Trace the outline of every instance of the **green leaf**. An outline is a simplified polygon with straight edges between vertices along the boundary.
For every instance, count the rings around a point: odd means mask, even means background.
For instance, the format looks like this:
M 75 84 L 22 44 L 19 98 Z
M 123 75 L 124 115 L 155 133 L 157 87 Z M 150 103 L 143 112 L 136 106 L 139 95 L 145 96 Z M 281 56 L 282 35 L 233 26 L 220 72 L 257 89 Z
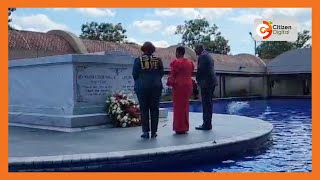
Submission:
M 195 19 L 187 21 L 186 20 L 184 25 L 178 25 L 175 34 L 181 34 L 182 36 L 181 43 L 182 45 L 186 45 L 193 49 L 196 44 L 202 44 L 211 52 L 213 52 L 223 54 L 228 54 L 230 51 L 230 47 L 228 44 L 228 40 L 225 39 L 218 30 L 218 26 L 216 24 L 210 25 L 210 23 L 204 18 L 200 18 L 202 19 Z M 211 35 L 214 35 L 215 38 L 212 40 L 210 38 Z
M 125 43 L 126 41 L 127 36 L 125 35 L 126 31 L 123 27 L 121 23 L 114 24 L 110 23 L 102 23 L 98 24 L 97 22 L 87 22 L 81 26 L 81 30 L 82 32 L 80 35 L 81 38 L 85 39 L 98 40 L 102 40 L 112 42 L 121 43 Z
M 309 41 L 312 38 L 310 34 L 310 31 L 306 30 L 303 31 L 298 33 L 298 38 L 295 42 L 279 41 L 265 41 L 260 44 L 257 48 L 257 51 L 260 58 L 265 59 L 270 59 L 274 58 L 279 55 L 285 52 L 293 49 L 297 49 L 306 47 L 310 47 L 310 45 Z

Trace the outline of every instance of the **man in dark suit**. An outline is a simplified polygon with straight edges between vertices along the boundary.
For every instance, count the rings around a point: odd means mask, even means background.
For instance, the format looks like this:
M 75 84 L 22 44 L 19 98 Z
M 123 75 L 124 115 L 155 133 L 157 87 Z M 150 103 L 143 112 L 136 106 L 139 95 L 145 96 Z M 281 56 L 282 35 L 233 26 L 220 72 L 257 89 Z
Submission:
M 197 82 L 200 88 L 201 97 L 203 112 L 203 124 L 198 127 L 195 128 L 198 130 L 211 130 L 212 128 L 212 122 L 213 96 L 214 90 L 217 84 L 216 73 L 215 75 L 214 68 L 214 61 L 210 55 L 204 48 L 202 45 L 198 45 L 195 47 L 195 51 L 198 56 L 198 61 L 196 77 Z

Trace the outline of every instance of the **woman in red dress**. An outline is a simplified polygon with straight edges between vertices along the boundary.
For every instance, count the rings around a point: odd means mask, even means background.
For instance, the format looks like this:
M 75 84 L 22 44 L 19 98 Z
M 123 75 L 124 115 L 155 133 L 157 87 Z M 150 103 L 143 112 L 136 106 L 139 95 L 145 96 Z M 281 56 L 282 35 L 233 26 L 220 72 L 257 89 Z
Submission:
M 173 87 L 173 108 L 174 112 L 173 123 L 173 130 L 178 134 L 186 134 L 189 130 L 189 99 L 192 94 L 193 85 L 192 82 L 192 74 L 194 69 L 194 65 L 192 61 L 184 58 L 185 51 L 184 47 L 181 46 L 176 49 L 176 59 L 172 61 L 170 65 L 171 69 L 170 77 L 169 77 L 167 85 Z

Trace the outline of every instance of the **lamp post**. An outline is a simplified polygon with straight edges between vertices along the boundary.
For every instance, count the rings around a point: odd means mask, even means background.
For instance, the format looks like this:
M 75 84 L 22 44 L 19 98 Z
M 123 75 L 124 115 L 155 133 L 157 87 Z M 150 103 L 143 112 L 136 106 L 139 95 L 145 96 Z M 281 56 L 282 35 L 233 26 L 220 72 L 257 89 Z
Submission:
M 252 32 L 249 32 L 249 34 L 253 40 L 254 42 L 254 53 L 256 57 L 257 53 L 256 41 L 253 37 Z

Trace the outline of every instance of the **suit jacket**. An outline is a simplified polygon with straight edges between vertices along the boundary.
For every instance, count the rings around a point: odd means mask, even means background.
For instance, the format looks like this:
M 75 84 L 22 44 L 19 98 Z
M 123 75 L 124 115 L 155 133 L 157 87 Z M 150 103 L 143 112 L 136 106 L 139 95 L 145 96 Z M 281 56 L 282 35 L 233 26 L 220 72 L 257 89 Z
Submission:
M 162 82 L 162 78 L 164 74 L 164 70 L 162 60 L 158 57 L 151 55 L 152 56 L 144 55 L 143 56 L 136 58 L 133 67 L 132 75 L 135 83 L 134 88 L 136 92 L 144 92 L 151 89 L 155 88 L 159 88 L 161 91 L 163 87 Z
M 198 58 L 198 64 L 196 76 L 196 79 L 201 89 L 202 88 L 214 88 L 217 84 L 217 80 L 216 75 L 214 71 L 214 61 L 213 59 L 208 52 L 204 51 L 203 51 L 201 55 Z

